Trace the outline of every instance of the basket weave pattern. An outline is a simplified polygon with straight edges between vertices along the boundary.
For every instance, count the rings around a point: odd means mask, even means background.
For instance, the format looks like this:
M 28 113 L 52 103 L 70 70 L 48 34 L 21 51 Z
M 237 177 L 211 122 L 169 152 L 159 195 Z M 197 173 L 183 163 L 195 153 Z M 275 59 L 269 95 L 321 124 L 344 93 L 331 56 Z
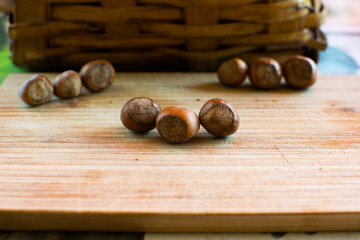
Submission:
M 16 0 L 15 5 L 15 20 L 9 29 L 12 40 L 13 61 L 18 65 L 35 69 L 48 69 L 77 68 L 88 61 L 102 58 L 113 62 L 119 70 L 215 70 L 220 62 L 231 57 L 242 57 L 249 63 L 259 56 L 273 57 L 282 62 L 287 56 L 296 54 L 307 55 L 310 50 L 322 50 L 326 48 L 326 40 L 318 28 L 323 22 L 326 14 L 320 0 L 270 0 L 266 1 L 252 0 L 40 0 Z

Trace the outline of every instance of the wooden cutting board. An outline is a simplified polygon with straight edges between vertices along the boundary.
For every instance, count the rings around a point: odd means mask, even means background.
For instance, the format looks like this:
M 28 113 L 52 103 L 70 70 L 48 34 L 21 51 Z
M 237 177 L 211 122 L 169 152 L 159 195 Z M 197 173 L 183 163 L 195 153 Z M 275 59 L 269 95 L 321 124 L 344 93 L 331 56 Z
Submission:
M 341 230 L 360 230 L 360 76 L 321 76 L 314 87 L 305 91 L 290 90 L 284 87 L 275 91 L 255 91 L 247 84 L 239 89 L 229 89 L 218 84 L 215 74 L 119 74 L 113 87 L 103 93 L 90 94 L 85 91 L 81 97 L 69 100 L 54 100 L 50 103 L 36 108 L 29 108 L 21 102 L 17 95 L 19 85 L 32 74 L 15 74 L 10 76 L 0 88 L 0 229 L 73 230 L 102 230 L 178 232 L 304 231 Z M 123 127 L 120 121 L 120 111 L 125 101 L 136 96 L 147 96 L 157 100 L 162 107 L 173 105 L 188 107 L 198 112 L 206 100 L 215 97 L 227 99 L 236 107 L 241 118 L 240 130 L 232 136 L 224 139 L 214 138 L 203 129 L 189 142 L 177 145 L 165 143 L 155 130 L 145 134 L 134 134 Z M 48 74 L 51 79 L 55 79 L 55 74 Z

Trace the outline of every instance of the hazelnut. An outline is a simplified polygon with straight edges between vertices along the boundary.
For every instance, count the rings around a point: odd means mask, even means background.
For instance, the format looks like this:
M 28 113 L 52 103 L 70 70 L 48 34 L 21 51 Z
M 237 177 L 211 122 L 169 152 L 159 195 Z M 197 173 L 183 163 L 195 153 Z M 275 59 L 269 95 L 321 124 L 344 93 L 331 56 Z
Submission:
M 44 75 L 42 74 L 37 74 L 32 77 L 23 83 L 23 84 L 20 90 L 19 95 L 23 102 L 29 105 L 30 106 L 35 106 L 40 105 L 46 103 L 50 101 L 53 95 L 54 91 L 52 82 Z
M 82 82 L 80 76 L 77 72 L 70 70 L 69 70 L 56 77 L 56 78 L 54 82 L 54 93 L 57 97 L 62 98 L 70 98 L 79 96 L 81 94 L 82 86 Z
M 199 115 L 200 122 L 203 127 L 212 135 L 220 137 L 224 137 L 232 134 L 236 132 L 239 126 L 239 117 L 236 111 L 228 101 L 219 98 L 215 98 L 206 102 L 201 109 Z
M 156 124 L 156 118 L 160 110 L 160 106 L 153 100 L 149 98 L 145 97 L 137 97 L 133 98 L 126 102 L 122 109 L 121 114 L 121 120 L 124 126 L 129 129 L 136 132 L 145 132 L 154 129 Z
M 160 111 L 156 119 L 156 127 L 161 136 L 167 141 L 171 143 L 181 143 L 187 141 L 193 137 L 198 131 L 200 127 L 199 119 L 195 112 L 186 108 L 171 106 Z
M 316 82 L 317 74 L 317 66 L 315 62 L 311 59 L 307 57 L 301 56 L 293 56 L 286 60 L 283 67 L 283 70 L 286 83 L 291 87 L 303 89 L 312 86 Z
M 260 89 L 272 89 L 276 88 L 280 85 L 282 74 L 281 67 L 277 61 L 273 59 L 269 58 L 260 58 L 251 65 L 250 70 L 250 80 L 253 86 Z
M 104 90 L 110 87 L 113 83 L 115 79 L 115 70 L 112 64 L 109 62 L 105 60 L 97 60 L 88 63 L 83 66 L 80 71 L 80 75 L 82 80 L 83 85 L 88 89 L 93 92 L 99 92 Z
M 219 80 L 222 84 L 226 86 L 233 87 L 241 85 L 245 80 L 247 75 L 248 69 L 248 67 L 246 63 L 242 60 L 238 58 L 233 58 L 222 63 L 219 68 L 217 72 L 217 75 Z

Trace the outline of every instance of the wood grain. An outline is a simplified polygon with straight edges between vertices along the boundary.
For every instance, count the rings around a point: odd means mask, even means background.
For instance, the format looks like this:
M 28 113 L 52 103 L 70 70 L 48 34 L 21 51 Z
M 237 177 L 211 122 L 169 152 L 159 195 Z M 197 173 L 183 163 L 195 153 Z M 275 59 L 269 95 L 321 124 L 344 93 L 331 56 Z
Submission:
M 187 233 L 180 233 L 176 234 L 172 233 L 152 233 L 146 234 L 144 240 L 190 240 L 188 239 L 197 240 L 224 240 L 222 239 L 231 240 L 273 240 L 277 239 L 284 240 L 323 240 L 327 239 L 338 240 L 356 240 L 360 239 L 360 232 L 342 232 L 336 233 L 332 232 L 318 233 L 311 232 L 309 233 L 274 233 L 268 234 L 260 233 L 256 234 L 252 233 L 242 233 L 238 234 L 230 233 L 210 234 L 202 233 L 191 234 Z
M 122 240 L 144 240 L 144 233 L 122 233 L 100 232 L 68 232 L 48 231 L 44 232 L 28 231 L 16 231 L 12 232 L 8 231 L 9 232 L 0 232 L 0 240 L 36 240 L 40 239 L 53 240 L 74 240 L 72 239 L 81 240 L 115 240 L 113 239 Z
M 314 87 L 305 91 L 288 90 L 284 87 L 275 91 L 255 91 L 247 84 L 239 89 L 227 89 L 218 83 L 215 74 L 122 74 L 118 76 L 113 87 L 103 93 L 91 94 L 86 92 L 79 98 L 62 101 L 56 99 L 48 104 L 35 108 L 26 107 L 17 96 L 18 87 L 31 74 L 15 74 L 10 76 L 0 88 L 0 229 L 53 230 L 112 230 L 135 231 L 215 231 L 293 231 L 360 230 L 360 98 L 360 76 L 322 76 Z M 134 96 L 147 96 L 153 98 L 163 107 L 174 105 L 184 106 L 198 112 L 206 100 L 215 97 L 227 99 L 235 106 L 240 116 L 240 130 L 229 138 L 215 139 L 201 128 L 196 137 L 185 144 L 175 145 L 164 142 L 155 130 L 147 134 L 133 134 L 122 126 L 119 117 L 121 108 L 126 101 Z M 50 79 L 54 79 L 56 75 L 49 74 Z

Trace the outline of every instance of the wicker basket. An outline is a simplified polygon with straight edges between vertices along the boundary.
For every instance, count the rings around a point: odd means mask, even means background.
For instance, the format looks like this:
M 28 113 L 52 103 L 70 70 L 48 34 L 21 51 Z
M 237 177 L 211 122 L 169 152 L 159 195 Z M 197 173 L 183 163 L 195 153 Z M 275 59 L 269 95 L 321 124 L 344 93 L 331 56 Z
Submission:
M 307 55 L 316 58 L 316 51 L 326 49 L 326 39 L 319 29 L 324 20 L 326 13 L 320 0 L 16 0 L 14 22 L 9 29 L 12 40 L 12 58 L 15 64 L 35 70 L 44 70 L 76 69 L 86 62 L 95 59 L 108 59 L 120 70 L 134 70 L 155 71 L 190 70 L 211 71 L 216 69 L 223 60 L 233 57 L 241 57 L 250 63 L 256 58 L 263 56 L 273 57 L 283 62 L 286 57 L 296 54 Z

